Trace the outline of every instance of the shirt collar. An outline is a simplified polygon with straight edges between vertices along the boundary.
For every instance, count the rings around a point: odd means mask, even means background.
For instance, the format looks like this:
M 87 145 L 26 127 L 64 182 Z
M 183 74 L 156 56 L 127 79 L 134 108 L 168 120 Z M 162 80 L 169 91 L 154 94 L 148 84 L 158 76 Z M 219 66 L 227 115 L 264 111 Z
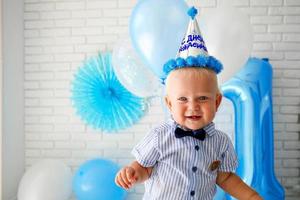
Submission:
M 209 136 L 211 136 L 215 134 L 215 126 L 214 122 L 212 122 L 210 123 L 204 127 L 203 128 Z

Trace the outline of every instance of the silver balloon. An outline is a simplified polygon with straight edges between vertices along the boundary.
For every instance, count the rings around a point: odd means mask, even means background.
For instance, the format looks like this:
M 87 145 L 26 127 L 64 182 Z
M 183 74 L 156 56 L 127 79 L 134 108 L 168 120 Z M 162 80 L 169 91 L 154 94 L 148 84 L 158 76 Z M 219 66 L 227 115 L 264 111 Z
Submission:
M 138 56 L 133 47 L 129 38 L 122 39 L 116 43 L 113 49 L 112 58 L 112 64 L 116 75 L 118 79 L 127 90 L 140 97 L 147 97 L 156 96 L 160 94 L 161 84 L 159 79 L 155 75 L 141 60 Z
M 224 69 L 218 76 L 220 84 L 224 83 L 232 77 L 238 71 L 242 68 L 247 61 L 250 55 L 252 50 L 253 38 L 253 32 L 249 17 L 243 13 L 233 6 L 231 4 L 230 0 L 224 0 L 219 2 L 220 4 L 217 8 L 205 10 L 200 14 L 199 24 L 201 28 L 202 33 L 207 46 L 208 53 L 216 58 L 222 62 Z
M 72 173 L 69 167 L 68 167 L 63 163 L 57 160 L 41 160 L 28 169 L 22 178 L 19 185 L 18 192 L 18 200 L 67 200 L 70 198 L 72 190 Z

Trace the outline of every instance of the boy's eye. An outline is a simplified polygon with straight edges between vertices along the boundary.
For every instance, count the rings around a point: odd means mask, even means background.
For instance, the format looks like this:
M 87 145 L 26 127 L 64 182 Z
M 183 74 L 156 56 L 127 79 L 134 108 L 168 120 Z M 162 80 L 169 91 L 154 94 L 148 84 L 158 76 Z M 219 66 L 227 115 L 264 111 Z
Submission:
M 187 101 L 187 98 L 185 97 L 180 97 L 176 100 L 183 101 Z
M 198 99 L 201 101 L 207 100 L 209 98 L 206 96 L 200 96 Z

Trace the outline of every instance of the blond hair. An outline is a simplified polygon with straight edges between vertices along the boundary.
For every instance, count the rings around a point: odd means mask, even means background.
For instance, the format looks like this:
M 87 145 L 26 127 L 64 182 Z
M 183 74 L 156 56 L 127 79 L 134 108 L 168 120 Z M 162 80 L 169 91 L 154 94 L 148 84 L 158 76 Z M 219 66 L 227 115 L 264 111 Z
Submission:
M 218 86 L 218 82 L 216 73 L 212 70 L 208 68 L 196 67 L 182 67 L 184 68 L 179 68 L 174 70 L 170 72 L 165 81 L 166 88 L 168 91 L 168 87 L 170 87 L 169 82 L 171 76 L 175 76 L 180 73 L 182 76 L 182 74 L 188 77 L 192 78 L 196 78 L 209 77 L 211 81 L 215 83 L 216 88 L 216 92 L 219 94 L 221 94 L 220 90 Z

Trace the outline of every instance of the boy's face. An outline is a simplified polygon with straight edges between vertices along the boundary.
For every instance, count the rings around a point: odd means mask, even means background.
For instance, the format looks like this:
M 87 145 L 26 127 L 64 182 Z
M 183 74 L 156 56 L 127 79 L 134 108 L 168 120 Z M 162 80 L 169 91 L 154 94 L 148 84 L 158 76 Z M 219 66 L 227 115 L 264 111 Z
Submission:
M 210 123 L 214 119 L 217 109 L 221 102 L 222 96 L 218 92 L 216 78 L 213 72 L 208 73 L 202 76 L 194 75 L 190 73 L 195 73 L 195 70 L 191 71 L 187 71 L 183 73 L 175 71 L 170 73 L 168 78 L 167 85 L 167 95 L 165 99 L 168 107 L 171 113 L 174 120 L 179 124 L 184 127 L 192 130 L 196 130 L 202 128 Z

